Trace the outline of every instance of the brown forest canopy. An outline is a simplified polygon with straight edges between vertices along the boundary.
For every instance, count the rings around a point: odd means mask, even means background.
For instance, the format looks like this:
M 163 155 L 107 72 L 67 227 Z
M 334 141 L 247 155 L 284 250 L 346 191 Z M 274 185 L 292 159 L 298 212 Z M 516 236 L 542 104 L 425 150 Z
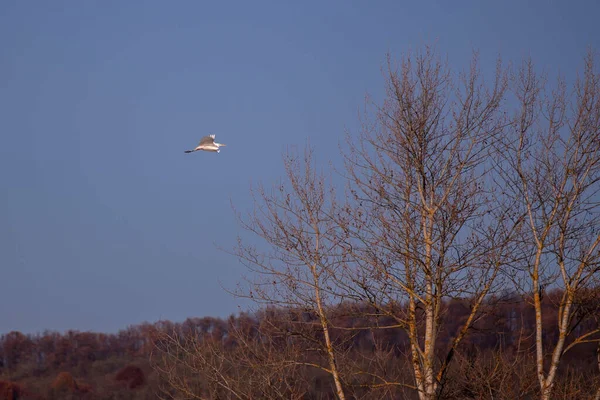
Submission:
M 169 386 L 155 373 L 167 364 L 171 342 L 163 342 L 164 335 L 176 336 L 184 340 L 191 341 L 208 352 L 217 344 L 226 357 L 239 360 L 231 371 L 232 377 L 248 367 L 239 351 L 249 343 L 242 343 L 240 333 L 245 332 L 244 340 L 270 336 L 277 351 L 283 353 L 290 351 L 290 341 L 295 340 L 295 350 L 307 360 L 322 357 L 308 339 L 286 337 L 286 333 L 303 331 L 306 336 L 320 335 L 315 313 L 296 309 L 268 308 L 251 315 L 245 313 L 225 319 L 208 317 L 188 319 L 182 323 L 162 322 L 132 326 L 116 334 L 70 331 L 64 333 L 48 332 L 33 335 L 11 332 L 0 337 L 0 381 L 16 383 L 28 393 L 50 398 L 54 387 L 67 381 L 87 392 L 78 394 L 87 398 L 109 398 L 116 393 L 125 393 L 132 398 L 154 398 Z M 535 381 L 528 352 L 533 343 L 535 321 L 529 298 L 505 292 L 500 303 L 495 299 L 489 299 L 494 308 L 475 324 L 474 333 L 466 338 L 461 347 L 464 357 L 457 362 L 452 372 L 461 391 L 477 393 L 485 379 L 497 379 L 493 372 L 520 375 L 521 386 L 515 386 L 515 379 L 505 380 L 503 390 L 508 394 L 524 390 Z M 368 312 L 369 305 L 348 302 L 331 311 L 332 334 L 336 343 L 343 343 L 346 350 L 344 363 L 356 365 L 369 362 L 374 373 L 387 374 L 390 380 L 410 382 L 411 375 L 405 367 L 408 340 L 400 328 L 375 330 L 358 328 L 374 326 L 375 322 L 383 326 L 391 325 L 389 318 Z M 558 386 L 591 387 L 597 385 L 595 342 L 574 347 L 566 355 L 565 368 L 571 371 Z M 329 381 L 317 368 L 292 371 L 280 371 L 282 379 L 293 378 L 307 394 L 316 398 L 329 398 L 335 394 Z M 440 331 L 439 347 L 447 344 L 469 312 L 470 299 L 446 301 L 443 308 L 443 325 Z M 552 343 L 558 333 L 556 327 L 557 303 L 563 292 L 555 290 L 544 294 L 546 342 Z M 360 386 L 370 380 L 365 376 L 356 376 L 347 389 L 352 393 L 370 398 L 384 397 L 392 392 L 411 397 L 402 387 L 365 389 Z M 596 316 L 587 312 L 577 328 L 583 333 L 594 328 Z M 597 294 L 578 306 L 600 310 L 600 300 Z M 463 374 L 478 364 L 483 375 L 465 380 Z M 152 354 L 153 365 L 147 363 Z

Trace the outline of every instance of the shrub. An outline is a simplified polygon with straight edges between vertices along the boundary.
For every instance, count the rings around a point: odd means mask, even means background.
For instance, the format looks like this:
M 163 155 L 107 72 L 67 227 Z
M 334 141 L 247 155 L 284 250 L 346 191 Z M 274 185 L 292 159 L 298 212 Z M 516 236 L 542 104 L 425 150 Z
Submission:
M 115 379 L 122 382 L 127 382 L 129 388 L 134 389 L 141 386 L 145 383 L 145 375 L 143 371 L 138 367 L 130 364 L 126 366 L 117 372 Z

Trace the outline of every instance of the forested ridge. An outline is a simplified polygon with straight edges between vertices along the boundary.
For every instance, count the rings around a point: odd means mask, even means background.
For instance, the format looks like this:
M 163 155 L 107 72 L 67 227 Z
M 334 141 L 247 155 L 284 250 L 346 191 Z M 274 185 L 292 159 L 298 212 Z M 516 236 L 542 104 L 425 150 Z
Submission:
M 70 398 L 93 399 L 154 399 L 171 391 L 165 368 L 171 365 L 169 358 L 177 352 L 169 338 L 177 338 L 180 343 L 194 344 L 196 351 L 188 364 L 198 369 L 178 370 L 178 374 L 205 388 L 207 398 L 215 383 L 211 371 L 198 360 L 199 353 L 222 357 L 221 369 L 231 382 L 242 377 L 241 385 L 254 381 L 255 398 L 261 398 L 262 385 L 287 386 L 282 397 L 319 398 L 335 398 L 335 389 L 326 374 L 308 365 L 279 369 L 277 356 L 292 351 L 300 355 L 296 359 L 303 362 L 317 361 L 325 355 L 311 344 L 311 336 L 320 341 L 320 331 L 315 313 L 300 309 L 268 308 L 252 314 L 244 313 L 224 319 L 208 317 L 188 319 L 181 323 L 165 321 L 135 325 L 114 334 L 75 331 L 38 333 L 33 335 L 11 332 L 0 337 L 0 386 L 3 399 L 61 399 Z M 536 394 L 535 363 L 531 350 L 534 345 L 535 318 L 530 298 L 511 294 L 489 299 L 490 310 L 473 325 L 473 331 L 460 346 L 461 355 L 451 368 L 446 396 L 450 398 L 491 398 L 490 393 L 502 394 L 507 398 L 529 398 Z M 333 341 L 344 349 L 341 370 L 348 391 L 353 398 L 410 398 L 411 375 L 406 355 L 409 350 L 408 338 L 400 328 L 378 329 L 373 327 L 393 326 L 393 321 L 364 305 L 347 302 L 330 311 Z M 600 383 L 596 343 L 581 343 L 565 353 L 556 398 L 588 398 Z M 470 300 L 464 299 L 445 302 L 437 347 L 441 355 L 469 313 Z M 591 290 L 578 306 L 574 335 L 579 336 L 596 328 L 600 316 L 600 294 Z M 559 289 L 543 293 L 545 343 L 557 341 L 557 302 L 563 294 Z M 387 382 L 406 382 L 406 386 L 381 384 Z M 277 382 L 267 382 L 265 374 L 275 378 Z

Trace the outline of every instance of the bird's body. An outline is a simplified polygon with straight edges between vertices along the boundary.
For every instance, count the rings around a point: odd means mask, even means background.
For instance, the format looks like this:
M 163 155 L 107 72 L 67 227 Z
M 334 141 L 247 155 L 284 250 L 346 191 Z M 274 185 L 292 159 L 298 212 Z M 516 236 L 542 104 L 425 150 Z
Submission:
M 186 150 L 185 153 L 189 153 L 201 150 L 206 151 L 219 153 L 220 149 L 218 148 L 225 146 L 225 144 L 216 143 L 214 140 L 216 135 L 212 134 L 202 138 L 196 148 L 192 150 Z

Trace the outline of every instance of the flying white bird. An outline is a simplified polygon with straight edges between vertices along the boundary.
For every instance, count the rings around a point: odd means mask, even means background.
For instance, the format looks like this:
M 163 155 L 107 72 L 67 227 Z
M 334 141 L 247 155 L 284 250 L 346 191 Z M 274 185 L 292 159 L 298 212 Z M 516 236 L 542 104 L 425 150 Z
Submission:
M 188 153 L 194 152 L 200 150 L 206 151 L 215 152 L 219 153 L 220 151 L 219 147 L 226 146 L 225 144 L 216 143 L 214 140 L 216 135 L 212 134 L 211 135 L 203 137 L 200 141 L 196 148 L 192 150 L 187 150 L 183 152 Z

